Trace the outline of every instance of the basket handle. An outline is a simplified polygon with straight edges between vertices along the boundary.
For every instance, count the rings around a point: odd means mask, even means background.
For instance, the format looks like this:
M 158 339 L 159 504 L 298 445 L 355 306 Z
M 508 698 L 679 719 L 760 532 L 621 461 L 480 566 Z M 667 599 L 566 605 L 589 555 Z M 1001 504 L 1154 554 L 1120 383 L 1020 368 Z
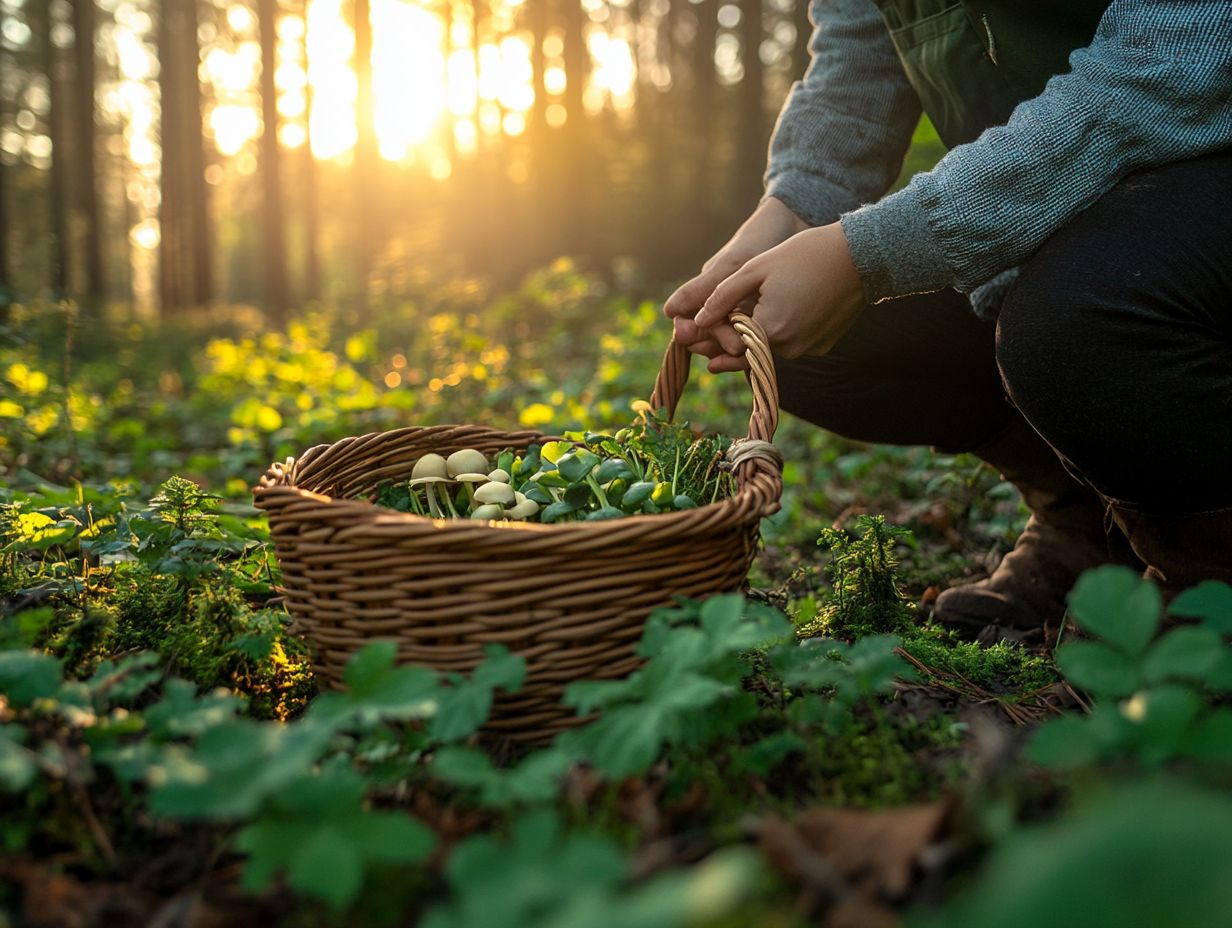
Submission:
M 782 459 L 771 445 L 778 423 L 778 386 L 773 359 L 764 330 L 756 320 L 744 313 L 734 313 L 730 318 L 731 323 L 744 342 L 750 369 L 746 376 L 752 392 L 752 404 L 747 437 L 736 442 L 734 447 L 744 446 L 749 453 L 735 455 L 734 468 L 739 486 L 743 489 L 754 474 L 772 468 L 774 477 L 781 478 Z M 669 419 L 674 417 L 675 411 L 689 377 L 692 352 L 672 338 L 666 350 L 650 401 L 653 409 L 666 409 Z

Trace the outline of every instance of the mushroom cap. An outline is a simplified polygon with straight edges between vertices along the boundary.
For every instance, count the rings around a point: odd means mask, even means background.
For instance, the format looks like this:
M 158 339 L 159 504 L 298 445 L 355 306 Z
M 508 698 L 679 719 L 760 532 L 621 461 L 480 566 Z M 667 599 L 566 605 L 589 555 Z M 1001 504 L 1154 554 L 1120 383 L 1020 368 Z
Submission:
M 510 485 L 493 481 L 484 484 L 475 490 L 475 500 L 480 503 L 487 504 L 497 504 L 503 507 L 513 505 L 516 501 L 515 492 Z
M 460 473 L 454 476 L 455 480 L 462 483 L 469 483 L 480 484 L 489 482 L 490 478 L 486 475 L 481 473 Z
M 434 477 L 445 478 L 449 476 L 446 459 L 438 454 L 430 453 L 423 456 L 416 461 L 411 474 L 411 478 Z
M 429 484 L 449 483 L 453 482 L 446 477 L 433 475 L 431 476 L 423 476 L 409 480 L 408 485 L 415 486 Z
M 449 477 L 464 473 L 486 473 L 490 469 L 490 465 L 486 457 L 479 451 L 472 449 L 463 449 L 453 453 L 447 458 L 446 463 Z
M 511 476 L 505 469 L 497 468 L 488 473 L 488 478 L 493 481 L 508 484 L 511 482 Z
M 538 513 L 539 507 L 537 503 L 528 499 L 505 511 L 505 518 L 513 520 L 524 520 Z
M 527 501 L 528 497 L 520 491 L 515 491 L 515 505 L 520 505 Z
M 504 511 L 503 507 L 497 504 L 482 505 L 473 510 L 470 516 L 471 519 L 492 521 L 499 520 L 503 517 Z

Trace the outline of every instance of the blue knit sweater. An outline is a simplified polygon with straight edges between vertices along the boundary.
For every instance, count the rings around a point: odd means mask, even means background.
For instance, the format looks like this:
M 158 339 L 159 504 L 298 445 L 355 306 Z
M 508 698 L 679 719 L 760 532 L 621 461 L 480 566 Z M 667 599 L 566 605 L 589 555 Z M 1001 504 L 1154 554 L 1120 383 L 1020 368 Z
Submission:
M 903 189 L 889 196 L 921 107 L 903 72 L 880 16 L 871 0 L 812 0 L 812 61 L 803 80 L 795 84 L 781 112 L 771 142 L 766 189 L 812 225 L 840 220 L 870 301 L 951 287 L 973 293 L 977 305 L 990 302 L 998 282 L 1058 229 L 1132 171 L 1232 148 L 1232 0 L 1114 0 L 1103 16 L 1091 44 L 1070 54 L 1070 71 L 1051 78 L 1040 95 L 1017 106 L 1006 125 L 989 128 L 973 142 L 955 147 L 930 171 L 918 175 Z

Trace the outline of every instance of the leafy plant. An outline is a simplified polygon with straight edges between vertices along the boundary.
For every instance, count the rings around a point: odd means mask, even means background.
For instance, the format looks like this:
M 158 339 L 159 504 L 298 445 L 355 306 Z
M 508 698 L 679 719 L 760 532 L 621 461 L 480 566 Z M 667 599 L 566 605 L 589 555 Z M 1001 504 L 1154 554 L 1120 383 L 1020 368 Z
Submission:
M 651 925 L 667 928 L 725 914 L 750 893 L 760 868 L 751 854 L 739 848 L 713 856 L 688 873 L 664 874 L 630 890 L 625 886 L 630 869 L 619 847 L 608 838 L 581 830 L 565 831 L 555 814 L 541 809 L 513 820 L 506 841 L 487 835 L 473 837 L 457 847 L 444 873 L 454 899 L 430 909 L 422 921 L 423 928 L 487 928 L 498 911 L 503 928 L 640 928 Z
M 1089 717 L 1067 715 L 1047 723 L 1036 734 L 1029 750 L 1034 761 L 1054 768 L 1072 768 L 1123 756 L 1149 765 L 1180 758 L 1232 764 L 1232 709 L 1210 706 L 1205 695 L 1232 692 L 1232 653 L 1227 640 L 1232 634 L 1232 589 L 1213 581 L 1180 594 L 1168 608 L 1175 616 L 1195 618 L 1199 622 L 1172 628 L 1157 638 L 1163 614 L 1162 596 L 1153 582 L 1139 578 L 1126 567 L 1107 566 L 1085 573 L 1070 595 L 1070 610 L 1075 624 L 1098 640 L 1069 641 L 1057 649 L 1057 666 L 1075 686 L 1087 691 L 1095 701 Z
M 833 636 L 854 637 L 867 634 L 900 633 L 912 625 L 910 612 L 904 603 L 895 572 L 898 561 L 893 548 L 907 533 L 902 529 L 887 523 L 884 516 L 861 516 L 857 520 L 857 534 L 852 535 L 839 528 L 824 528 L 816 544 L 829 547 L 831 554 L 829 570 L 833 583 L 833 594 L 804 633 L 818 632 Z
M 1232 858 L 1232 802 L 1226 792 L 1213 791 L 1181 779 L 1154 779 L 1141 783 L 1116 785 L 1091 797 L 1057 822 L 1014 831 L 993 852 L 969 888 L 938 913 L 919 913 L 907 923 L 915 928 L 1035 928 L 1042 925 L 1080 925 L 1089 928 L 1168 926 L 1172 928 L 1205 928 L 1227 921 L 1226 862 Z

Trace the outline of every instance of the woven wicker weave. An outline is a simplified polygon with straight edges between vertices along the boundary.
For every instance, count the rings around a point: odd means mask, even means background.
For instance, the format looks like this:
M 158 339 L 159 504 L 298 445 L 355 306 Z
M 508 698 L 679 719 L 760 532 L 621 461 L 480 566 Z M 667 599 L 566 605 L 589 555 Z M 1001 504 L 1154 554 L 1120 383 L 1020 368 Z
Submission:
M 372 639 L 395 640 L 401 661 L 468 673 L 482 660 L 484 645 L 499 642 L 528 661 L 528 679 L 519 694 L 498 700 L 488 729 L 515 739 L 537 741 L 577 721 L 559 697 L 569 681 L 621 677 L 637 666 L 634 650 L 647 614 L 678 596 L 697 597 L 740 589 L 756 551 L 758 521 L 776 511 L 782 486 L 780 465 L 771 456 L 753 455 L 736 466 L 737 491 L 731 498 L 689 510 L 608 521 L 553 524 L 436 520 L 381 508 L 365 500 L 382 483 L 407 477 L 420 455 L 474 448 L 489 454 L 546 440 L 542 433 L 448 424 L 373 433 L 311 448 L 299 458 L 273 464 L 254 490 L 255 504 L 268 513 L 272 537 L 282 570 L 284 599 L 298 630 L 316 644 L 316 673 L 336 686 L 348 657 Z M 759 324 L 739 314 L 732 319 L 747 346 L 753 399 L 748 439 L 770 442 L 777 425 L 777 387 L 772 359 Z M 650 401 L 672 415 L 689 376 L 689 352 L 673 341 L 668 348 Z

